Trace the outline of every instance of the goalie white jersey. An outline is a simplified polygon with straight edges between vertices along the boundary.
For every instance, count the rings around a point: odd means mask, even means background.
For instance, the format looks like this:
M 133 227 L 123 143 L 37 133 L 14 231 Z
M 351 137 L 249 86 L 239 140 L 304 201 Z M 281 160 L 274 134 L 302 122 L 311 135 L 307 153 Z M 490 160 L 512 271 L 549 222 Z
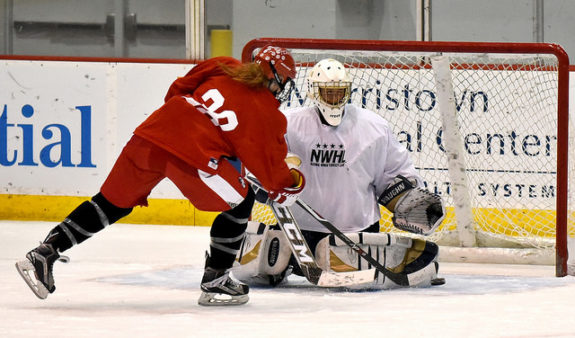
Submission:
M 405 147 L 398 142 L 387 122 L 374 112 L 348 104 L 340 125 L 336 127 L 323 124 L 315 107 L 303 107 L 284 111 L 288 120 L 287 136 L 289 151 L 299 156 L 302 160 L 301 170 L 306 178 L 306 187 L 299 197 L 343 232 L 357 232 L 363 230 L 380 219 L 380 213 L 377 199 L 398 174 L 415 180 L 421 185 L 422 181 L 416 171 Z M 302 230 L 329 232 L 319 223 L 294 205 L 291 209 Z

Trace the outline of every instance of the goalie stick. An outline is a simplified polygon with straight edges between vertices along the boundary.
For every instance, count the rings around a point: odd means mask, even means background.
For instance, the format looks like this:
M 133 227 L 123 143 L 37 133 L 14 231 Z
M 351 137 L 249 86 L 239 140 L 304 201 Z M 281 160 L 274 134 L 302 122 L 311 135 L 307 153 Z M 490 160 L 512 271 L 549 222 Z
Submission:
M 342 287 L 373 282 L 375 278 L 375 269 L 353 271 L 349 272 L 334 272 L 326 271 L 319 267 L 298 225 L 289 208 L 272 201 L 266 204 L 269 204 L 281 230 L 285 234 L 291 249 L 292 253 L 305 276 L 308 281 L 313 284 L 324 287 Z M 261 184 L 254 176 L 247 174 L 246 178 L 255 188 L 264 190 Z

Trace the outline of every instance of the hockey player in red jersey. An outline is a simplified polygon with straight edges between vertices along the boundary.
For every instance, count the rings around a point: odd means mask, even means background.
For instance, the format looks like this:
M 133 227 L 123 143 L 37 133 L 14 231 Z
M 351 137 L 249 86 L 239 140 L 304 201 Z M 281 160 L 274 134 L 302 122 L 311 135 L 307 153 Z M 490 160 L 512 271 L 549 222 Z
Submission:
M 201 284 L 202 294 L 198 302 L 202 305 L 242 304 L 248 301 L 248 286 L 231 279 L 229 272 L 244 234 L 254 201 L 254 193 L 244 179 L 245 168 L 254 174 L 271 193 L 270 197 L 280 203 L 291 204 L 303 188 L 306 182 L 298 169 L 289 169 L 284 161 L 287 151 L 285 137 L 287 121 L 283 114 L 278 110 L 280 102 L 290 94 L 296 73 L 294 60 L 286 49 L 268 46 L 261 49 L 254 62 L 245 64 L 229 57 L 217 57 L 201 62 L 184 76 L 174 81 L 167 92 L 164 104 L 135 129 L 134 134 L 124 148 L 98 194 L 80 205 L 61 223 L 50 231 L 43 243 L 28 253 L 26 259 L 17 263 L 17 269 L 35 294 L 43 299 L 55 290 L 52 270 L 54 262 L 61 259 L 60 253 L 84 241 L 99 231 L 129 214 L 134 206 L 146 206 L 148 194 L 164 178 L 170 179 L 196 208 L 207 211 L 221 211 L 211 226 L 210 253 L 206 255 L 206 265 Z

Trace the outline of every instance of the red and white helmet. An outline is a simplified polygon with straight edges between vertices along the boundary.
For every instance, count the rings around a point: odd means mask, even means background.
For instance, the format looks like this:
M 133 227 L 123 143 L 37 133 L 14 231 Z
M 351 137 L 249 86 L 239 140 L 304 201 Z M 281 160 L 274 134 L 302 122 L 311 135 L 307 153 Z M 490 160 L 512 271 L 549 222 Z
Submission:
M 338 126 L 341 122 L 343 115 L 345 105 L 349 100 L 351 93 L 351 81 L 344 65 L 335 59 L 328 58 L 320 61 L 313 67 L 309 74 L 307 79 L 308 91 L 308 95 L 315 103 L 327 123 L 333 126 Z
M 295 62 L 289 51 L 284 48 L 268 45 L 263 47 L 255 57 L 254 63 L 260 64 L 267 78 L 271 80 L 275 80 L 281 89 L 279 93 L 276 94 L 276 97 L 280 102 L 286 99 L 289 95 L 294 86 L 293 80 L 296 74 Z

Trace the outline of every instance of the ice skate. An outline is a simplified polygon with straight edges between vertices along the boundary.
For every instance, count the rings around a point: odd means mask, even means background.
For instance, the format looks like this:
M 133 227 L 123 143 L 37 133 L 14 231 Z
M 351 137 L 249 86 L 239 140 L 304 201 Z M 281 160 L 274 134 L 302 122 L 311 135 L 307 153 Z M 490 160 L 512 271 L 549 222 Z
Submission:
M 234 279 L 230 276 L 230 270 L 226 269 L 220 270 L 209 267 L 207 263 L 209 260 L 209 256 L 207 256 L 205 271 L 201 283 L 201 287 L 202 293 L 198 301 L 198 305 L 211 306 L 234 305 L 239 305 L 247 303 L 249 299 L 249 287 L 246 285 Z
M 53 274 L 53 265 L 55 261 L 59 260 L 64 262 L 68 262 L 68 258 L 64 256 L 60 256 L 51 244 L 42 243 L 36 248 L 30 251 L 26 256 L 27 259 L 16 263 L 16 267 L 19 273 L 35 295 L 41 299 L 47 298 L 48 294 L 54 292 L 55 288 Z

